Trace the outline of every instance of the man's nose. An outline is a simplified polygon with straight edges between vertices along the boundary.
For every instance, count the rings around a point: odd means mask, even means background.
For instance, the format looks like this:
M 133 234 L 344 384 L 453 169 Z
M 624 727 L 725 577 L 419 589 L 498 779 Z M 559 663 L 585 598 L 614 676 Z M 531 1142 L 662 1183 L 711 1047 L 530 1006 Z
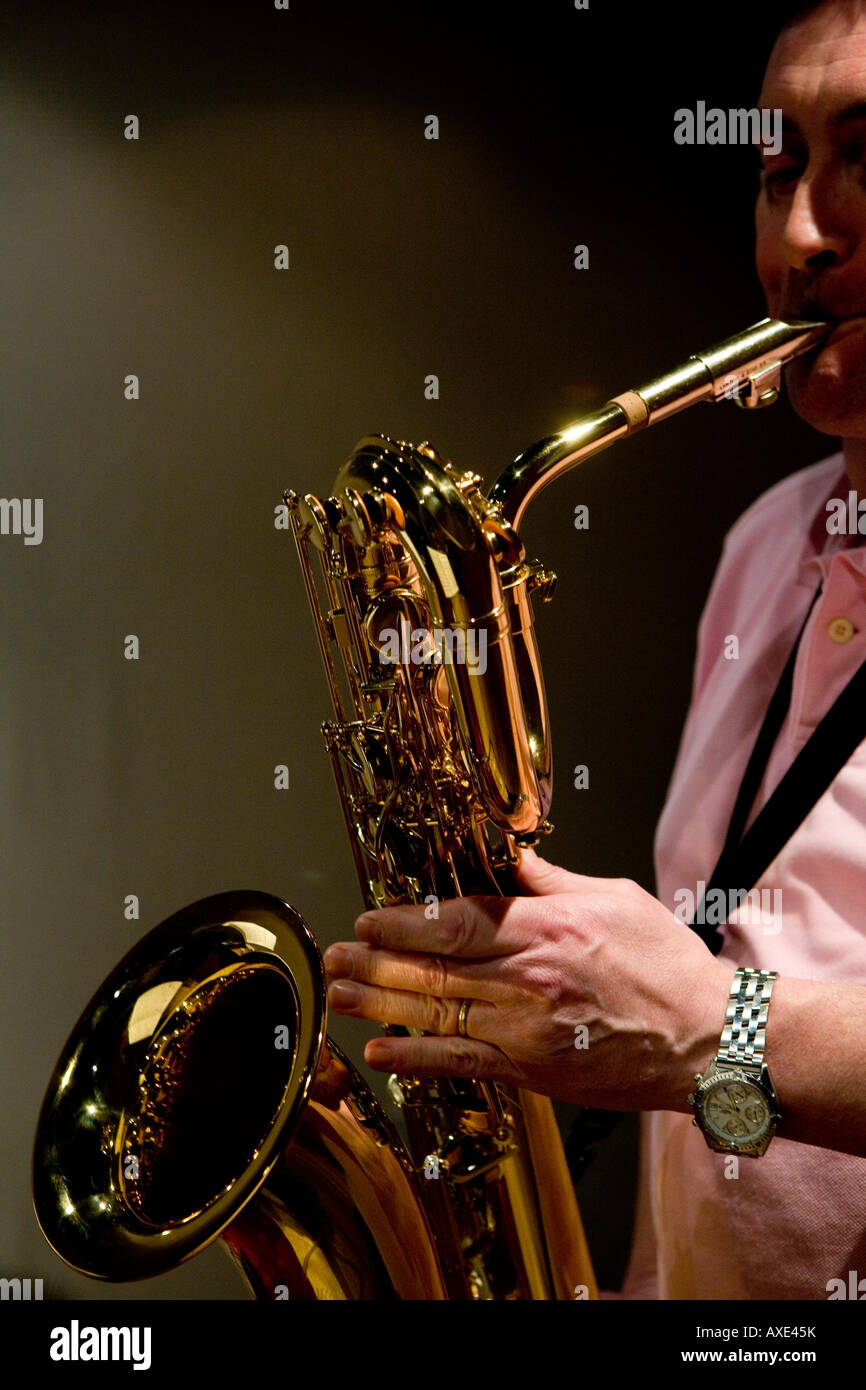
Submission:
M 850 235 L 846 229 L 838 196 L 825 180 L 804 178 L 799 182 L 792 197 L 783 233 L 783 249 L 788 264 L 793 270 L 803 271 L 829 265 L 845 258 L 850 248 Z

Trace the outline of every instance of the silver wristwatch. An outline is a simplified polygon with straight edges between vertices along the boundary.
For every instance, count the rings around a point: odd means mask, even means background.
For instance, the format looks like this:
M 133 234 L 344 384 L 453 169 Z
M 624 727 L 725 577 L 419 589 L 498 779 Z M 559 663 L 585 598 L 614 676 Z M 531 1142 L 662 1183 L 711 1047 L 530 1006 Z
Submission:
M 776 972 L 739 968 L 734 976 L 718 1053 L 703 1074 L 695 1075 L 696 1089 L 687 1099 L 695 1111 L 694 1124 L 700 1128 L 710 1149 L 716 1152 L 760 1157 L 765 1153 L 781 1119 L 771 1078 L 764 1057 L 767 1015 Z

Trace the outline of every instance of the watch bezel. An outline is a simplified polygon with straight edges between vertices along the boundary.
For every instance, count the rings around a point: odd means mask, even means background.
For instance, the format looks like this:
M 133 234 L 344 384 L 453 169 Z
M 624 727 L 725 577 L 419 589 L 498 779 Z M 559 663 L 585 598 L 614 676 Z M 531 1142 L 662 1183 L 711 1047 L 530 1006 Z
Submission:
M 696 1078 L 697 1085 L 693 1094 L 689 1099 L 694 1108 L 696 1125 L 700 1128 L 710 1148 L 717 1152 L 748 1156 L 763 1156 L 774 1136 L 781 1117 L 777 1111 L 775 1094 L 766 1064 L 762 1065 L 760 1072 L 731 1063 L 720 1063 L 715 1059 L 704 1074 Z M 768 1121 L 759 1134 L 740 1138 L 723 1138 L 712 1126 L 706 1115 L 705 1107 L 711 1092 L 721 1085 L 735 1083 L 751 1088 L 760 1094 L 768 1110 Z

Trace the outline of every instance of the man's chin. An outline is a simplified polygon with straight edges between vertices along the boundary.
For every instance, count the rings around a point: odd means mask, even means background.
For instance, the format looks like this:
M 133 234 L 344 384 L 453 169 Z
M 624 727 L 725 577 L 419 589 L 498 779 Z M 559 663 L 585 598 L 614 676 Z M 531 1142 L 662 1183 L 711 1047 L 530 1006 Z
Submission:
M 822 348 L 792 362 L 785 371 L 785 379 L 788 395 L 796 412 L 814 428 L 825 433 L 845 438 L 866 437 L 866 319 L 841 323 Z

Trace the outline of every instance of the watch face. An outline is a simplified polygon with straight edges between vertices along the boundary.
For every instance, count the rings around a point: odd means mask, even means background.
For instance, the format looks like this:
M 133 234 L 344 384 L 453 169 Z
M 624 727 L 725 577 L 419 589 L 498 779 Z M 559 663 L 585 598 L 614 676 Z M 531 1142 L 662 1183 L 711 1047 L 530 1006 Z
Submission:
M 707 1132 L 726 1144 L 739 1145 L 753 1144 L 765 1137 L 773 1122 L 773 1117 L 767 1097 L 757 1085 L 738 1075 L 727 1074 L 714 1079 L 701 1096 L 701 1109 L 703 1121 Z

